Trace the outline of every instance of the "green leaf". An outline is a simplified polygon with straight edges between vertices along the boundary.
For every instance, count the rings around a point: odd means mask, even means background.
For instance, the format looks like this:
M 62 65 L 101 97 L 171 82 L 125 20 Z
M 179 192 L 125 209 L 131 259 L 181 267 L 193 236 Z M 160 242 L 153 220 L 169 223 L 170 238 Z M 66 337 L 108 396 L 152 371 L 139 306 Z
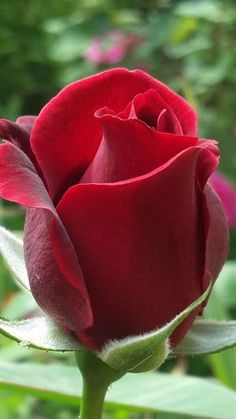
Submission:
M 29 317 L 30 312 L 31 313 L 35 313 L 35 317 L 37 316 L 44 315 L 44 314 L 39 307 L 34 299 L 32 294 L 22 289 L 13 294 L 7 304 L 4 304 L 3 311 L 1 314 L 4 318 L 11 319 L 20 319 Z
M 215 382 L 195 377 L 158 373 L 147 373 L 145 374 L 128 374 L 111 386 L 106 397 L 106 407 L 111 408 L 125 408 L 131 412 L 149 412 L 168 413 L 169 418 L 174 418 L 176 414 L 189 415 L 196 418 L 221 419 L 235 419 L 236 393 Z M 71 405 L 79 405 L 82 388 L 82 378 L 75 367 L 56 365 L 48 365 L 5 363 L 1 362 L 0 367 L 0 387 L 11 389 L 22 393 L 34 395 L 46 400 L 54 400 Z
M 218 352 L 222 350 L 230 348 L 236 345 L 236 321 L 221 321 L 201 320 L 197 320 L 184 338 L 174 349 L 173 353 L 180 355 L 194 355 L 209 354 Z
M 17 342 L 21 345 L 49 351 L 75 351 L 83 349 L 82 345 L 70 334 L 68 334 L 59 327 L 49 318 L 45 316 L 18 321 L 10 321 L 0 317 L 0 333 L 1 333 Z
M 195 309 L 203 302 L 209 293 L 211 286 L 211 284 L 206 291 L 195 301 L 178 315 L 170 322 L 158 330 L 138 336 L 132 336 L 122 340 L 109 342 L 98 356 L 106 363 L 113 368 L 121 371 L 138 372 L 146 371 L 151 369 L 158 368 L 164 361 L 168 355 L 169 351 L 168 344 L 168 338 L 183 320 Z
M 0 226 L 0 252 L 4 260 L 16 279 L 18 284 L 25 289 L 30 292 L 30 287 L 24 259 L 23 244 L 22 240 L 21 240 L 15 236 L 9 231 L 3 227 Z
M 221 352 L 209 355 L 207 358 L 213 372 L 213 375 L 217 378 L 224 384 L 233 388 L 236 389 L 236 372 L 235 351 L 230 349 Z M 229 314 L 226 310 L 223 303 L 221 296 L 216 287 L 214 286 L 213 290 L 209 299 L 207 306 L 204 311 L 204 317 L 208 320 L 214 319 L 215 320 L 222 321 L 229 320 Z

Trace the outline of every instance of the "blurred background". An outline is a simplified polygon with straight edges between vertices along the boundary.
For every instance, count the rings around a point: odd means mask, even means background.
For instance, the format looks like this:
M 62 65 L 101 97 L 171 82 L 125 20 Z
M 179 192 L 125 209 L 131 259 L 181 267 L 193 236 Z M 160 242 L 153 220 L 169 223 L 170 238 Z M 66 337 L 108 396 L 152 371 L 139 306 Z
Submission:
M 236 6 L 235 0 L 146 0 L 81 0 L 77 2 L 73 0 L 14 0 L 8 1 L 0 0 L 0 117 L 15 120 L 17 116 L 25 114 L 38 114 L 42 106 L 65 85 L 81 78 L 109 68 L 120 66 L 143 69 L 162 81 L 185 97 L 195 108 L 199 115 L 199 133 L 201 137 L 213 138 L 219 141 L 222 155 L 219 171 L 212 180 L 225 206 L 231 234 L 231 248 L 229 260 L 211 298 L 206 316 L 216 319 L 235 318 L 236 310 L 236 209 Z M 8 419 L 49 418 L 68 419 L 76 418 L 76 411 L 59 403 L 41 401 L 32 397 L 19 395 L 6 390 L 0 390 L 1 417 Z M 179 374 L 187 373 L 207 377 L 216 378 L 229 387 L 236 389 L 236 350 L 202 358 L 171 360 L 162 369 Z M 32 301 L 14 286 L 5 267 L 1 263 L 0 304 L 2 315 L 12 318 L 22 317 L 34 308 Z M 22 348 L 1 336 L 0 359 L 11 361 L 63 362 L 70 364 L 74 362 L 71 356 L 50 355 Z M 12 230 L 21 231 L 23 227 L 23 211 L 2 201 L 0 211 L 0 224 Z M 112 415 L 107 411 L 105 418 L 143 418 L 141 414 L 128 416 L 118 411 Z M 144 417 L 154 418 L 155 414 Z

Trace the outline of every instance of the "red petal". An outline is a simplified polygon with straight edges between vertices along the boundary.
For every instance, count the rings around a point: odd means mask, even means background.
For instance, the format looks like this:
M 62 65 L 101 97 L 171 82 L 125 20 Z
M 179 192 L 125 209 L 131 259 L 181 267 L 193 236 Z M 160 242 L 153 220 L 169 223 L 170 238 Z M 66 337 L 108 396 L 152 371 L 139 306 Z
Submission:
M 180 124 L 177 118 L 173 112 L 172 110 L 167 108 L 162 111 L 159 116 L 157 122 L 157 130 L 164 132 L 174 133 L 178 135 L 183 135 L 182 129 Z
M 152 89 L 143 94 L 140 94 L 135 97 L 133 101 L 133 105 L 137 116 L 137 118 L 141 120 L 151 127 L 157 128 L 157 130 L 174 134 L 183 135 L 183 133 L 180 122 L 173 111 L 157 92 Z M 163 110 L 165 111 L 163 114 Z
M 207 289 L 211 281 L 215 281 L 219 274 L 227 257 L 229 249 L 229 237 L 227 224 L 222 203 L 221 202 L 216 194 L 209 184 L 206 184 L 203 188 L 204 192 L 202 206 L 203 219 L 205 227 L 204 229 L 205 243 L 205 257 L 203 281 L 203 291 Z M 209 168 L 210 166 L 213 172 L 215 168 L 213 157 L 210 164 L 210 154 L 205 153 L 200 164 L 201 167 L 198 167 L 198 171 L 206 174 L 206 170 L 208 170 L 208 176 L 210 176 Z M 183 327 L 182 331 L 178 329 L 172 336 L 171 340 L 174 347 L 181 339 L 185 335 Z M 194 311 L 182 325 L 186 325 L 188 329 L 194 320 Z M 198 314 L 202 314 L 204 306 L 206 306 L 208 299 L 203 302 Z M 215 162 L 218 160 L 215 157 Z
M 156 128 L 160 131 L 178 134 L 179 135 L 184 135 L 179 121 L 172 109 L 168 105 L 162 98 L 156 90 L 151 89 L 146 92 L 136 95 L 132 102 L 127 105 L 124 111 L 117 113 L 119 114 L 115 115 L 121 119 L 138 119 L 146 123 L 149 127 Z M 107 108 L 103 108 L 96 112 L 96 116 L 100 117 L 106 114 L 114 115 L 114 112 Z
M 180 136 L 159 132 L 150 128 L 142 122 L 136 119 L 130 120 L 122 120 L 116 117 L 109 115 L 100 116 L 104 131 L 104 136 L 94 159 L 82 178 L 80 183 L 87 183 L 96 182 L 94 183 L 115 182 L 125 180 L 146 174 L 167 162 L 167 161 L 186 148 L 196 145 L 198 141 L 196 137 Z
M 0 194 L 3 198 L 20 204 L 24 206 L 34 208 L 29 210 L 26 225 L 26 233 L 24 238 L 26 263 L 33 295 L 41 308 L 63 325 L 74 329 L 78 327 L 86 327 L 92 324 L 92 317 L 90 305 L 81 270 L 71 242 L 59 218 L 43 184 L 30 161 L 25 154 L 11 143 L 6 143 L 0 146 L 0 171 L 1 175 Z M 54 222 L 54 230 L 51 229 Z
M 31 145 L 46 179 L 51 196 L 57 201 L 69 186 L 77 183 L 94 157 L 102 137 L 102 133 L 99 122 L 94 117 L 94 113 L 97 109 L 106 106 L 112 109 L 117 113 L 123 110 L 128 103 L 138 94 L 150 89 L 155 89 L 173 110 L 180 121 L 184 134 L 195 135 L 196 131 L 196 120 L 194 111 L 184 100 L 161 83 L 141 71 L 130 71 L 123 69 L 113 69 L 82 80 L 72 84 L 66 88 L 45 106 L 38 117 L 32 131 Z
M 41 173 L 36 161 L 30 145 L 30 134 L 34 121 L 36 117 L 21 117 L 17 119 L 17 123 L 12 122 L 8 120 L 2 119 L 0 121 L 0 137 L 11 142 L 24 151 L 33 163 L 37 169 L 39 173 Z
M 206 258 L 205 265 L 206 275 L 210 274 L 211 279 L 215 279 L 219 274 L 219 273 L 222 268 L 229 251 L 229 238 L 228 227 L 224 210 L 223 205 L 217 194 L 211 186 L 207 184 L 204 189 L 205 203 L 205 219 L 206 249 Z
M 0 121 L 0 137 L 11 142 L 16 145 L 21 149 L 27 154 L 32 153 L 30 147 L 29 140 L 30 136 L 28 130 L 26 130 L 24 126 L 21 126 L 15 123 L 8 120 L 2 119 Z
M 203 278 L 205 243 L 203 235 L 203 225 L 202 212 L 199 208 L 201 193 L 196 185 L 196 165 L 202 154 L 209 151 L 192 147 L 184 151 L 161 168 L 147 175 L 128 181 L 111 184 L 81 184 L 68 189 L 58 207 L 58 211 L 79 256 L 91 302 L 94 315 L 94 325 L 85 332 L 78 329 L 78 335 L 85 344 L 101 347 L 109 340 L 137 334 L 152 330 L 165 324 L 192 302 L 201 294 L 203 287 Z M 180 326 L 178 333 L 182 335 L 189 329 L 190 321 Z M 197 312 L 191 318 L 192 323 Z

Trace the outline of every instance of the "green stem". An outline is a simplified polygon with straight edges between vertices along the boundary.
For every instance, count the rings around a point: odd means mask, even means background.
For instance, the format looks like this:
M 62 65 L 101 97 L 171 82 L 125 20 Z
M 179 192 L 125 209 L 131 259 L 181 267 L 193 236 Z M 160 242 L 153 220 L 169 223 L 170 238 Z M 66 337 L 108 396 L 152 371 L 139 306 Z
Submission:
M 76 353 L 76 357 L 78 365 L 83 377 L 83 390 L 81 402 L 80 413 L 80 419 L 101 419 L 102 415 L 104 401 L 107 390 L 111 383 L 117 380 L 125 374 L 110 367 L 102 361 L 93 353 L 89 351 L 80 351 Z
M 103 407 L 105 397 L 108 387 L 105 386 L 98 389 L 85 380 L 83 382 L 83 391 L 80 409 L 80 414 L 79 419 L 99 419 L 102 417 Z

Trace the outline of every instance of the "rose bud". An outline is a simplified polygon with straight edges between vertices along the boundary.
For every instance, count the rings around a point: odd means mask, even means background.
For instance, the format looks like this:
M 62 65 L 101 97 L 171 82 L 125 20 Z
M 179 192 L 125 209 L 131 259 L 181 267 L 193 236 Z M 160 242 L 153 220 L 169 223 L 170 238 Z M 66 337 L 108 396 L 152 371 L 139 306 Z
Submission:
M 207 181 L 218 164 L 219 152 L 216 141 L 197 138 L 196 114 L 187 102 L 159 81 L 139 70 L 113 69 L 73 83 L 65 88 L 43 108 L 37 118 L 23 116 L 15 124 L 5 120 L 0 122 L 0 136 L 7 141 L 0 146 L 0 193 L 2 197 L 26 207 L 26 215 L 24 239 L 25 259 L 32 293 L 39 306 L 63 328 L 74 333 L 85 347 L 99 352 L 110 341 L 143 334 L 162 327 L 199 297 L 217 277 L 227 256 L 228 246 L 228 234 L 222 203 Z M 181 340 L 203 308 L 202 304 L 177 327 L 170 340 L 173 347 Z

